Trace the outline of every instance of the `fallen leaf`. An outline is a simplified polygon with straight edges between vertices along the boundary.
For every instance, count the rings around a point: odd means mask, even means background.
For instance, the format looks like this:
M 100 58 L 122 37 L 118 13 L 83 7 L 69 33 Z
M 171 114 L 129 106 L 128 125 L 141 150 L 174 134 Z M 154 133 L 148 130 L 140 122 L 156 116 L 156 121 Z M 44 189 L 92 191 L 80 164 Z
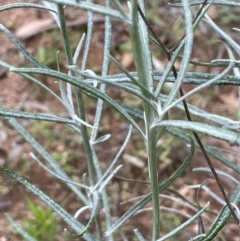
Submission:
M 121 61 L 120 61 L 122 65 L 126 68 L 127 68 L 133 63 L 134 57 L 132 53 L 124 53 L 122 56 Z
M 53 19 L 46 19 L 42 20 L 37 20 L 29 22 L 18 28 L 18 29 L 15 34 L 17 38 L 22 39 L 26 39 L 32 36 L 42 32 L 48 30 L 51 25 L 55 25 L 53 26 L 57 25 L 55 24 Z

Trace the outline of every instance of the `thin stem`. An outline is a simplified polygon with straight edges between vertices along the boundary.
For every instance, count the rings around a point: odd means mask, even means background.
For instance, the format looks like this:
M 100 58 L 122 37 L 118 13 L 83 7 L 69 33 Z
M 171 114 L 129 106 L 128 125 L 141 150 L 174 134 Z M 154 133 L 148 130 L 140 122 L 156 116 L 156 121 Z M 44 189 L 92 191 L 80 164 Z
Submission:
M 94 169 L 93 158 L 91 148 L 89 141 L 87 130 L 87 128 L 85 125 L 81 125 L 80 127 L 83 140 L 83 144 L 86 151 L 87 162 L 89 174 L 90 185 L 94 185 L 95 173 Z M 74 65 L 74 64 L 71 51 L 70 44 L 67 32 L 63 5 L 59 4 L 58 9 L 60 21 L 61 30 L 66 54 L 69 66 L 70 65 Z M 85 111 L 83 99 L 82 92 L 80 88 L 76 87 L 76 91 L 77 101 L 78 106 L 79 118 L 85 122 L 86 120 L 85 115 Z M 74 73 L 70 70 L 70 74 L 74 76 Z

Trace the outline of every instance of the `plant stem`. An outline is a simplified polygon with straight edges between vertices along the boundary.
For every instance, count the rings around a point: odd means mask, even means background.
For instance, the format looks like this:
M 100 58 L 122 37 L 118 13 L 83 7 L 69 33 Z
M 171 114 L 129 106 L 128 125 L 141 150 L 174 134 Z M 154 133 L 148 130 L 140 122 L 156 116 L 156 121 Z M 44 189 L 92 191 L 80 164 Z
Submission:
M 131 35 L 132 43 L 135 59 L 135 63 L 137 70 L 139 80 L 141 83 L 149 92 L 154 93 L 153 76 L 152 63 L 151 52 L 149 48 L 149 40 L 147 28 L 143 20 L 138 13 L 138 8 L 141 8 L 143 13 L 145 13 L 144 1 L 139 1 L 140 6 L 138 6 L 136 1 L 132 1 L 131 9 L 132 11 L 132 16 Z M 156 129 L 151 127 L 155 114 L 153 109 L 150 104 L 145 101 L 143 102 L 144 109 L 145 119 L 144 117 L 146 132 L 146 145 L 148 153 L 148 162 L 149 174 L 151 189 L 152 196 L 153 214 L 153 229 L 152 240 L 154 241 L 159 238 L 160 230 L 160 216 L 159 201 L 158 178 L 158 164 L 156 156 Z
M 85 125 L 81 125 L 80 128 L 83 140 L 84 147 L 86 151 L 86 155 L 89 174 L 89 177 L 90 185 L 94 186 L 95 173 L 94 169 L 93 158 L 91 148 L 87 131 L 87 127 Z M 69 66 L 74 64 L 71 51 L 70 44 L 67 32 L 66 26 L 66 22 L 65 18 L 63 5 L 59 4 L 58 5 L 58 9 L 61 28 L 62 35 L 66 54 Z M 82 92 L 80 88 L 76 87 L 77 104 L 78 106 L 79 118 L 85 122 L 86 121 L 85 114 L 85 109 L 83 99 Z M 70 70 L 71 75 L 75 76 L 74 75 L 74 73 Z

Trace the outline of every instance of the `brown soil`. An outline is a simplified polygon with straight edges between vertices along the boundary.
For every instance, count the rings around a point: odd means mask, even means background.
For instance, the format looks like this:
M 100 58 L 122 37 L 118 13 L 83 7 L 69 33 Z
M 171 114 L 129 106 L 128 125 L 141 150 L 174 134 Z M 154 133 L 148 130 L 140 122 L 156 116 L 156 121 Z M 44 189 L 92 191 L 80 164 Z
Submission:
M 33 149 L 13 129 L 5 119 L 1 118 L 0 127 L 0 164 L 14 171 L 36 185 L 72 214 L 82 205 L 65 185 L 48 174 L 32 160 L 29 154 Z M 21 124 L 32 133 L 37 140 L 52 154 L 61 153 L 58 157 L 62 166 L 69 175 L 77 180 L 87 171 L 85 160 L 84 149 L 79 143 L 78 135 L 58 124 L 41 123 L 37 126 L 34 121 L 19 120 Z M 57 100 L 32 83 L 19 76 L 0 67 L 0 105 L 5 108 L 16 109 L 37 112 L 54 113 L 61 116 L 67 116 L 66 111 Z M 55 30 L 42 30 L 29 36 L 29 32 L 23 33 L 30 22 L 34 31 L 42 24 L 42 20 L 50 19 L 50 14 L 32 9 L 15 9 L 10 11 L 0 12 L 0 22 L 14 33 L 18 34 L 21 29 L 21 40 L 29 52 L 35 56 L 39 54 L 38 49 L 43 48 L 63 49 L 61 41 L 51 40 L 52 34 Z M 24 197 L 29 196 L 38 206 L 45 207 L 40 201 L 20 185 L 1 173 L 0 178 L 0 241 L 8 241 L 23 240 L 13 229 L 5 217 L 4 213 L 8 213 L 19 225 L 24 226 L 26 217 L 33 217 Z M 103 128 L 100 132 L 99 137 L 110 132 L 112 139 L 96 147 L 103 170 L 107 167 L 121 146 L 128 131 L 128 126 L 124 120 L 110 108 L 106 107 L 104 111 L 104 117 L 102 123 Z M 222 113 L 226 116 L 233 116 L 238 107 L 237 87 L 209 87 L 197 97 L 190 98 L 192 102 L 201 107 L 215 113 Z M 147 194 L 149 189 L 148 185 L 136 181 L 132 182 L 114 178 L 112 184 L 107 191 L 111 192 L 113 220 L 117 219 L 130 207 L 131 203 L 119 204 L 130 197 Z M 145 180 L 147 176 L 147 165 L 146 154 L 138 137 L 134 135 L 125 152 L 138 159 L 131 163 L 125 155 L 119 161 L 125 164 L 124 171 L 119 172 L 119 176 L 136 180 Z M 163 140 L 172 147 L 165 146 L 158 155 L 162 164 L 159 173 L 159 181 L 165 180 L 182 163 L 188 151 L 186 145 L 167 136 Z M 206 166 L 205 161 L 198 150 L 185 176 L 179 179 L 172 188 L 191 201 L 196 201 L 196 192 L 186 187 L 185 184 L 200 184 L 210 176 L 206 174 L 191 172 L 192 167 Z M 151 211 L 146 211 L 133 218 L 120 230 L 126 236 L 126 240 L 134 240 L 132 229 L 137 227 L 147 240 L 151 240 Z M 0 32 L 0 58 L 14 66 L 22 66 L 29 65 L 19 52 L 15 46 L 4 33 Z M 104 24 L 99 20 L 93 39 L 93 43 L 88 62 L 88 67 L 100 73 L 101 69 Z M 121 43 L 127 41 L 128 33 L 124 27 L 115 26 L 113 48 L 119 61 L 128 68 L 132 70 L 134 67 L 132 55 L 118 49 Z M 230 221 L 222 233 L 226 240 L 238 240 L 238 227 Z M 116 99 L 120 100 L 129 98 L 133 105 L 140 106 L 138 101 L 114 88 L 108 92 Z M 238 147 L 232 147 L 227 143 L 223 143 L 210 138 L 203 137 L 203 141 L 215 146 L 238 151 Z M 95 102 L 86 97 L 87 115 L 89 122 L 93 122 L 95 111 Z M 213 49 L 204 54 L 195 49 L 193 54 L 207 61 L 216 58 L 217 52 Z M 189 239 L 198 232 L 196 222 L 188 228 L 186 233 L 181 234 L 182 241 Z M 191 211 L 171 201 L 162 199 L 162 206 L 177 208 L 188 214 L 193 215 Z M 59 95 L 59 88 L 53 79 L 38 77 Z M 69 22 L 82 21 L 86 16 L 82 14 L 82 19 L 78 20 L 79 11 L 68 11 L 67 16 Z M 59 221 L 60 225 L 56 236 L 53 240 L 67 240 L 63 233 L 64 223 Z M 172 228 L 178 222 L 187 220 L 180 216 L 179 220 L 168 215 L 168 212 L 163 210 L 167 222 L 174 222 Z M 214 167 L 225 171 L 238 178 L 236 174 L 213 159 Z M 230 197 L 234 185 L 226 179 L 221 180 Z M 81 27 L 72 25 L 71 30 L 78 38 L 85 27 L 83 23 Z M 211 179 L 208 183 L 208 187 L 221 196 L 215 180 Z M 200 202 L 202 206 L 211 199 L 203 190 L 200 196 Z M 218 213 L 222 206 L 212 201 L 210 208 Z M 86 212 L 79 220 L 86 224 L 90 214 Z M 172 43 L 172 36 L 161 36 L 166 43 Z M 166 58 L 161 54 L 160 61 L 163 66 L 167 64 Z M 48 132 L 53 134 L 54 141 L 45 139 Z M 66 60 L 61 59 L 61 69 L 65 69 Z M 4 3 L 25 2 L 20 0 L 8 0 Z M 237 163 L 233 156 L 228 154 L 228 158 Z M 110 73 L 116 73 L 117 69 L 112 67 Z M 218 71 L 204 68 L 204 72 Z M 184 91 L 189 91 L 189 86 L 184 86 Z M 206 43 L 202 42 L 202 48 L 205 49 Z M 209 227 L 210 223 L 206 221 L 205 226 Z M 156 31 L 162 32 L 160 26 Z M 201 43 L 198 37 L 196 44 Z M 205 96 L 212 96 L 208 100 Z M 160 153 L 166 153 L 166 157 Z M 165 232 L 169 231 L 167 226 Z

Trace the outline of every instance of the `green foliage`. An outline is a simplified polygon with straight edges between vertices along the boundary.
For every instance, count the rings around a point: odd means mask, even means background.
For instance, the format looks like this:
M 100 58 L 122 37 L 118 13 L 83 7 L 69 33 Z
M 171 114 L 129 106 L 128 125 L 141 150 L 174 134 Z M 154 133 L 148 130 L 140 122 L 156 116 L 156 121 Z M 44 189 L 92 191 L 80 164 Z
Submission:
M 30 211 L 30 217 L 25 217 L 24 220 L 24 224 L 23 229 L 33 237 L 38 240 L 43 240 L 50 241 L 54 240 L 54 238 L 58 230 L 58 226 L 57 217 L 56 213 L 54 212 L 50 209 L 46 207 L 39 206 L 39 205 L 34 203 L 30 198 L 26 197 L 26 201 L 29 209 Z

